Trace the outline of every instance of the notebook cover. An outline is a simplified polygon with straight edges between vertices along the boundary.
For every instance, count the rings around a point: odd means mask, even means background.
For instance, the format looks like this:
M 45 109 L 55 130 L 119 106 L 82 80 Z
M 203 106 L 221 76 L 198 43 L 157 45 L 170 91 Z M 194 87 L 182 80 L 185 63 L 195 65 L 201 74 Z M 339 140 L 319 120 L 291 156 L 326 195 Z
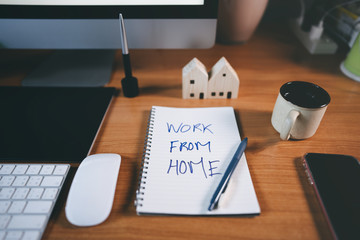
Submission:
M 88 155 L 115 92 L 115 88 L 73 88 L 51 87 L 0 87 L 0 161 L 5 162 L 17 161 L 36 162 L 80 162 Z

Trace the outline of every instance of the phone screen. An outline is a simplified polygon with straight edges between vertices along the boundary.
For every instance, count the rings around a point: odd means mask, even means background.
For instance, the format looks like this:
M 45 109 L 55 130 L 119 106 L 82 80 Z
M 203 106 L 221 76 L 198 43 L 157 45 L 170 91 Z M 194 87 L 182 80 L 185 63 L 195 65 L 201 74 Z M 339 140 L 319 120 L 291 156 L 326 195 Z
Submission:
M 329 224 L 334 235 L 337 239 L 360 239 L 360 166 L 358 160 L 351 156 L 343 155 L 327 154 L 309 153 L 304 156 L 304 165 L 307 171 L 307 173 L 314 186 L 317 195 L 323 208 Z

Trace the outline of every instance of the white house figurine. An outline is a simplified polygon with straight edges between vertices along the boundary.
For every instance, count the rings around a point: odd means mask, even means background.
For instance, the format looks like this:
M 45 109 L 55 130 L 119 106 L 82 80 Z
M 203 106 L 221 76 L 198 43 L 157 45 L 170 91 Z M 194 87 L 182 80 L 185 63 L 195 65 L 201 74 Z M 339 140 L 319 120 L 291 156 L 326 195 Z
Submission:
M 209 74 L 208 91 L 208 98 L 237 98 L 238 95 L 239 85 L 240 82 L 237 74 L 227 60 L 223 56 L 212 68 Z
M 238 95 L 239 85 L 240 82 L 238 76 L 227 60 L 223 56 L 212 68 L 208 74 L 206 68 L 196 57 L 188 63 L 183 69 L 182 76 L 183 74 L 183 99 L 221 98 L 237 98 Z
M 194 58 L 183 68 L 182 73 L 183 98 L 185 99 L 189 99 L 194 98 L 201 99 L 206 98 L 208 81 L 208 74 L 206 70 L 206 67 L 196 58 Z

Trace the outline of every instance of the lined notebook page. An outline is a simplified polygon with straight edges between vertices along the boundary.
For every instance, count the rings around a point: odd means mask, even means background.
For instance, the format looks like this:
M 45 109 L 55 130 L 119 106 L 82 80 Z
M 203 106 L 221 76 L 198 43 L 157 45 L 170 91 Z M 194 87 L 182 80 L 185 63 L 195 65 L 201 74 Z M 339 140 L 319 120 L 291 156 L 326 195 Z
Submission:
M 260 210 L 247 164 L 245 153 L 233 174 L 226 192 L 222 197 L 218 208 L 212 211 L 208 211 L 210 200 L 241 140 L 233 108 L 229 107 L 203 108 L 173 108 L 154 106 L 152 109 L 146 158 L 144 162 L 144 167 L 137 195 L 137 205 L 136 209 L 138 214 L 164 214 L 187 215 L 222 215 L 259 214 Z

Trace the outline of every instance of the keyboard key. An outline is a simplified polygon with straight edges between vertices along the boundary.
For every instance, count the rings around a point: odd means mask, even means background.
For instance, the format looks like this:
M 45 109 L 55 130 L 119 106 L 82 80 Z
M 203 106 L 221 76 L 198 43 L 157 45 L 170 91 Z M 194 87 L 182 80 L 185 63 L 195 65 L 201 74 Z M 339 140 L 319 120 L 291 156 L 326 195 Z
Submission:
M 2 188 L 0 192 L 0 200 L 3 199 L 10 199 L 15 191 L 15 188 Z
M 6 174 L 4 175 L 8 174 L 11 174 L 13 170 L 15 167 L 15 165 L 11 164 L 4 164 L 0 170 L 0 174 Z
M 8 223 L 11 218 L 11 216 L 9 215 L 0 215 L 0 229 L 5 229 L 5 227 L 6 227 Z
M 28 175 L 35 175 L 39 174 L 41 167 L 41 165 L 33 164 L 31 164 L 28 169 L 26 173 Z
M 12 195 L 12 199 L 25 199 L 30 189 L 28 188 L 17 188 L 13 196 Z
M 43 178 L 42 176 L 31 176 L 29 179 L 28 184 L 27 182 L 27 186 L 39 186 Z
M 51 175 L 55 167 L 54 165 L 44 165 L 41 170 L 40 173 L 40 175 Z
M 2 214 L 6 213 L 8 209 L 11 204 L 11 202 L 9 201 L 0 201 L 0 214 Z
M 22 213 L 23 210 L 26 204 L 26 202 L 24 201 L 14 201 L 11 205 L 11 206 L 8 211 L 9 214 Z
M 14 215 L 10 221 L 8 227 L 6 228 L 11 229 L 39 229 L 43 227 L 45 223 L 46 219 L 46 215 Z M 0 217 L 1 219 L 1 215 Z
M 68 168 L 68 166 L 66 165 L 57 165 L 53 173 L 53 175 L 64 175 L 66 172 Z
M 12 183 L 12 186 L 17 186 L 22 187 L 20 186 L 25 186 L 29 178 L 29 176 L 18 176 L 14 179 L 16 180 Z
M 20 240 L 23 234 L 23 232 L 21 231 L 8 231 L 6 236 L 5 240 L 15 240 L 19 239 Z
M 5 237 L 6 233 L 5 231 L 0 231 L 0 239 L 3 239 Z
M 46 214 L 46 213 L 50 212 L 50 210 L 52 206 L 52 201 L 29 201 L 25 208 L 24 213 L 28 214 L 29 212 L 30 214 L 37 213 L 42 213 Z
M 11 185 L 15 179 L 15 176 L 5 176 L 1 178 L 0 183 L 0 187 L 11 186 Z
M 57 188 L 47 188 L 44 193 L 42 199 L 45 199 L 52 200 L 56 198 L 58 190 Z
M 63 178 L 62 176 L 45 176 L 41 184 L 41 186 L 46 187 L 57 187 L 61 185 Z
M 29 166 L 25 164 L 19 164 L 21 165 L 17 165 L 14 170 L 12 174 L 21 175 L 25 174 L 25 173 Z
M 44 188 L 32 188 L 29 193 L 27 199 L 40 199 L 44 190 Z
M 39 239 L 40 235 L 40 232 L 38 231 L 25 231 L 24 235 L 23 236 L 22 240 L 35 240 Z

